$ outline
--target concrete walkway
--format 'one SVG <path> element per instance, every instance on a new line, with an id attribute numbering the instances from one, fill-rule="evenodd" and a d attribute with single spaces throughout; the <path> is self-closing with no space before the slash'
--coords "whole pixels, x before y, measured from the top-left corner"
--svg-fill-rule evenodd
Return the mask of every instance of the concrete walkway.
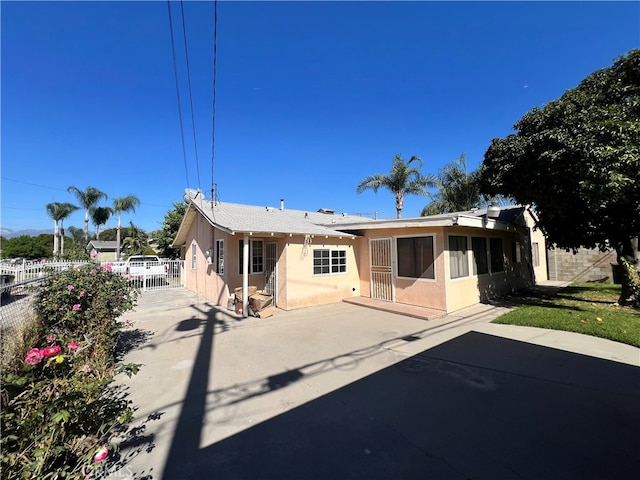
<path id="1" fill-rule="evenodd" d="M 123 318 L 133 323 L 125 337 L 126 361 L 144 364 L 137 376 L 121 379 L 137 409 L 131 435 L 122 442 L 120 460 L 110 468 L 109 478 L 198 479 L 447 479 L 634 478 L 640 471 L 640 454 L 636 448 L 640 429 L 640 349 L 594 337 L 532 328 L 488 324 L 510 306 L 477 305 L 434 320 L 425 320 L 345 303 L 339 303 L 287 312 L 279 311 L 272 317 L 243 319 L 184 290 L 144 293 L 136 310 Z"/>

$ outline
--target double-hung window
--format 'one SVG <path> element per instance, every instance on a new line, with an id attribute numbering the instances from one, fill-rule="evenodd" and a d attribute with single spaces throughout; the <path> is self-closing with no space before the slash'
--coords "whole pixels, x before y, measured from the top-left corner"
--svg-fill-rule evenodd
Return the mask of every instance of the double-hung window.
<path id="1" fill-rule="evenodd" d="M 347 261 L 346 250 L 338 249 L 333 250 L 327 249 L 313 249 L 313 274 L 318 275 L 337 274 L 346 273 L 347 269 Z"/>
<path id="2" fill-rule="evenodd" d="M 457 278 L 469 276 L 468 252 L 467 241 L 467 236 L 452 236 L 447 237 L 449 238 L 449 244 L 450 276 L 452 279 Z"/>
<path id="3" fill-rule="evenodd" d="M 264 257 L 263 240 L 250 240 L 249 247 L 249 274 L 264 273 Z M 243 275 L 244 244 L 244 240 L 240 239 L 239 242 L 239 273 Z"/>
<path id="4" fill-rule="evenodd" d="M 425 237 L 418 237 L 398 238 L 396 242 L 398 267 L 398 276 L 402 277 L 419 278 L 435 279 L 434 258 L 434 243 L 432 235 Z"/>

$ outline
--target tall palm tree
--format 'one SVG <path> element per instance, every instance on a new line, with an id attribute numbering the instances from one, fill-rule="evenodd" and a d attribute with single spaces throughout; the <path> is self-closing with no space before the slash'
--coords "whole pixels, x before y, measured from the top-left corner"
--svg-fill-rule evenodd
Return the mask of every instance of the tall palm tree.
<path id="1" fill-rule="evenodd" d="M 361 193 L 369 189 L 373 189 L 376 194 L 380 187 L 387 188 L 395 195 L 397 218 L 401 218 L 404 204 L 404 196 L 410 194 L 424 196 L 428 195 L 427 188 L 436 186 L 436 178 L 431 175 L 423 175 L 420 171 L 422 164 L 422 159 L 416 156 L 412 156 L 407 162 L 401 158 L 401 154 L 397 154 L 394 158 L 391 170 L 388 175 L 384 175 L 378 174 L 364 178 L 357 186 L 357 193 Z"/>
<path id="2" fill-rule="evenodd" d="M 140 206 L 140 200 L 134 195 L 127 195 L 129 196 L 115 198 L 113 201 L 113 211 L 118 215 L 117 234 L 116 261 L 120 261 L 121 251 L 121 212 L 135 212 L 135 207 Z"/>
<path id="3" fill-rule="evenodd" d="M 96 240 L 99 240 L 99 236 L 100 226 L 105 225 L 113 212 L 113 209 L 109 207 L 92 207 L 89 211 L 92 221 L 96 228 Z"/>
<path id="4" fill-rule="evenodd" d="M 65 237 L 64 224 L 64 219 L 71 215 L 74 212 L 80 208 L 70 203 L 65 202 L 65 203 L 60 204 L 61 212 L 62 214 L 60 218 L 60 229 L 59 233 L 60 237 L 60 256 L 64 255 L 64 241 Z"/>
<path id="5" fill-rule="evenodd" d="M 53 202 L 46 205 L 47 215 L 54 220 L 54 231 L 53 238 L 54 242 L 53 251 L 53 257 L 57 257 L 59 252 L 58 251 L 59 248 L 58 243 L 58 227 L 61 216 L 62 211 L 60 207 L 62 205 L 58 202 Z"/>
<path id="6" fill-rule="evenodd" d="M 78 199 L 85 211 L 84 228 L 84 235 L 85 243 L 88 243 L 89 239 L 89 210 L 94 207 L 102 199 L 108 199 L 107 194 L 94 187 L 88 186 L 84 191 L 74 186 L 68 187 L 68 192 L 73 193 Z"/>
<path id="7" fill-rule="evenodd" d="M 123 241 L 123 245 L 128 251 L 128 256 L 139 254 L 142 254 L 148 244 L 147 240 L 147 236 L 145 232 L 134 225 L 131 220 L 130 225 L 128 230 L 128 234 Z"/>

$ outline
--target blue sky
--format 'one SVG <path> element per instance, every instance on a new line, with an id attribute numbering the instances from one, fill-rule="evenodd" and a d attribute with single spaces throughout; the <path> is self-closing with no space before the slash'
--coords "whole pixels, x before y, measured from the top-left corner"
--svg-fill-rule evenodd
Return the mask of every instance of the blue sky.
<path id="1" fill-rule="evenodd" d="M 367 175 L 388 172 L 395 153 L 423 158 L 423 173 L 433 173 L 465 152 L 470 168 L 478 167 L 492 138 L 507 136 L 523 113 L 560 96 L 594 70 L 610 66 L 615 58 L 640 45 L 640 2 L 218 2 L 217 91 L 214 169 L 212 160 L 213 2 L 184 2 L 196 143 L 191 124 L 180 2 L 171 2 L 184 130 L 186 161 L 182 147 L 170 37 L 167 2 L 1 2 L 1 136 L 1 227 L 15 230 L 52 228 L 44 206 L 52 201 L 78 203 L 66 190 L 69 185 L 98 187 L 111 198 L 135 193 L 142 201 L 135 214 L 123 214 L 123 224 L 130 221 L 149 231 L 159 228 L 165 214 L 189 186 L 209 193 L 213 177 L 221 201 L 276 206 L 283 197 L 287 208 L 313 211 L 323 208 L 395 218 L 394 197 L 387 191 L 356 193 L 356 184 Z M 417 216 L 428 199 L 408 196 L 403 216 Z M 80 209 L 64 223 L 82 228 L 84 213 Z"/>

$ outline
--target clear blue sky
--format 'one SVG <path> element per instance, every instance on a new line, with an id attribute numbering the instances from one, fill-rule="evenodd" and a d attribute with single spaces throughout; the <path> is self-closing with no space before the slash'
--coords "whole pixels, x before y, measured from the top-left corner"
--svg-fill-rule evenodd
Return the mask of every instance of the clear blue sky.
<path id="1" fill-rule="evenodd" d="M 506 136 L 524 112 L 559 97 L 594 70 L 610 66 L 615 58 L 640 45 L 640 4 L 636 2 L 402 2 L 220 2 L 218 6 L 217 104 L 214 176 L 221 201 L 276 206 L 283 197 L 288 208 L 314 211 L 321 207 L 349 213 L 378 213 L 379 217 L 395 217 L 394 198 L 387 191 L 356 193 L 356 185 L 364 176 L 388 172 L 394 155 L 419 156 L 424 160 L 423 173 L 434 173 L 464 152 L 472 169 L 479 165 L 492 138 Z M 1 227 L 15 230 L 52 228 L 44 206 L 53 201 L 78 203 L 66 190 L 69 185 L 98 187 L 112 198 L 135 193 L 143 202 L 136 212 L 122 217 L 149 231 L 159 228 L 165 214 L 189 187 L 210 191 L 212 179 L 213 2 L 184 2 L 198 157 L 196 161 L 187 85 L 180 2 L 171 2 L 184 126 L 186 166 L 182 148 L 166 2 L 1 2 L 2 134 Z M 427 199 L 409 196 L 403 216 L 417 216 Z M 78 210 L 64 224 L 82 227 L 84 213 Z"/>

